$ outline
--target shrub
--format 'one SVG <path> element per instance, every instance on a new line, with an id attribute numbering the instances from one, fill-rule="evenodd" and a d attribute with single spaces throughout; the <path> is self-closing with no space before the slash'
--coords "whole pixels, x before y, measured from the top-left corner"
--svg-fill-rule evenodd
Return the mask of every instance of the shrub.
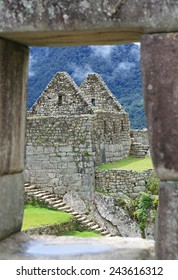
<path id="1" fill-rule="evenodd" d="M 145 230 L 148 219 L 150 215 L 150 211 L 152 207 L 153 203 L 153 199 L 149 193 L 142 192 L 140 197 L 137 202 L 136 211 L 134 212 L 134 216 L 136 217 L 139 222 L 139 226 L 141 231 L 142 238 L 145 238 Z"/>

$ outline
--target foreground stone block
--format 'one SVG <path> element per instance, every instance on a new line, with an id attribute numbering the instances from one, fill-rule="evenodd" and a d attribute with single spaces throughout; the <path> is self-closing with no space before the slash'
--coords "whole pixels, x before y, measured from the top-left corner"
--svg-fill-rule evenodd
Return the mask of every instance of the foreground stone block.
<path id="1" fill-rule="evenodd" d="M 178 144 L 178 87 L 178 33 L 171 33 L 167 34 L 144 35 L 142 41 L 142 49 L 141 47 L 142 54 L 141 58 L 142 62 L 143 84 L 145 101 L 145 107 L 147 119 L 147 124 L 149 135 L 154 166 L 157 174 L 161 180 L 166 181 L 178 180 L 178 154 L 177 150 Z"/>
<path id="2" fill-rule="evenodd" d="M 173 260 L 178 260 L 178 220 L 177 216 L 178 210 L 178 182 L 168 181 L 166 182 L 160 182 L 159 202 L 158 219 L 157 229 L 156 242 L 156 255 L 158 259 L 162 259 L 162 260 L 166 259 Z"/>
<path id="3" fill-rule="evenodd" d="M 18 44 L 5 40 L 0 39 L 0 175 L 15 173 L 21 172 L 24 167 L 24 148 L 25 124 L 26 108 L 27 86 L 28 57 L 28 48 Z"/>
<path id="4" fill-rule="evenodd" d="M 23 216 L 24 198 L 24 187 L 22 175 L 21 173 L 17 174 L 1 176 L 0 177 L 0 240 L 8 236 L 13 233 L 15 233 L 21 230 L 22 220 Z"/>
<path id="5" fill-rule="evenodd" d="M 3 260 L 13 259 L 20 260 L 26 259 L 30 260 L 39 259 L 56 259 L 66 260 L 64 259 L 74 260 L 140 260 L 147 260 L 154 259 L 154 241 L 150 241 L 139 238 L 122 238 L 118 237 L 80 238 L 69 236 L 64 237 L 40 236 L 35 236 L 31 237 L 27 235 L 22 233 L 18 233 L 5 240 L 0 242 L 0 259 Z"/>

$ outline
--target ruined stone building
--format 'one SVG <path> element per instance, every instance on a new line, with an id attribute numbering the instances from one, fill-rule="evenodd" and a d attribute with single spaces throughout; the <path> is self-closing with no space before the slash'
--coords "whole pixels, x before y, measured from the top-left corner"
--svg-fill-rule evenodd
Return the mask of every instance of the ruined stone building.
<path id="1" fill-rule="evenodd" d="M 89 74 L 79 88 L 67 73 L 62 72 L 55 75 L 42 94 L 28 113 L 27 122 L 26 164 L 25 177 L 27 181 L 62 196 L 68 192 L 72 191 L 76 191 L 81 198 L 88 203 L 93 197 L 95 174 L 94 170 L 97 165 L 103 163 L 116 161 L 128 156 L 130 151 L 130 125 L 128 115 L 110 91 L 104 82 L 98 74 Z"/>
<path id="2" fill-rule="evenodd" d="M 95 0 L 85 1 L 39 1 L 35 0 L 31 1 L 1 1 L 0 10 L 1 29 L 0 50 L 0 97 L 1 101 L 0 118 L 0 141 L 1 145 L 0 156 L 0 240 L 7 238 L 1 242 L 0 253 L 2 259 L 23 259 L 27 258 L 24 248 L 31 248 L 31 242 L 16 243 L 20 238 L 24 204 L 23 197 L 24 187 L 23 178 L 24 162 L 26 101 L 27 91 L 29 46 L 56 46 L 99 45 L 118 44 L 134 42 L 141 42 L 141 55 L 142 77 L 146 117 L 154 169 L 160 180 L 159 189 L 159 206 L 157 218 L 155 252 L 156 259 L 166 259 L 173 260 L 178 259 L 178 240 L 177 236 L 178 220 L 177 216 L 178 208 L 178 154 L 177 150 L 178 142 L 177 132 L 178 122 L 177 106 L 178 70 L 178 1 L 166 0 L 151 1 L 147 0 L 107 1 Z M 35 161 L 31 162 L 33 176 L 41 179 L 41 185 L 43 177 L 39 177 L 45 170 L 45 164 L 57 167 L 63 164 L 63 172 L 67 172 L 64 164 L 71 165 L 78 169 L 76 174 L 85 185 L 90 178 L 89 174 L 93 169 L 96 154 L 93 143 L 91 129 L 96 113 L 90 114 L 87 111 L 85 124 L 79 115 L 61 115 L 61 122 L 58 116 L 31 116 L 27 124 L 28 131 L 34 131 L 35 138 L 27 138 L 27 157 L 35 155 L 39 165 L 35 165 Z M 131 239 L 123 240 L 115 239 L 108 242 L 112 250 L 107 252 L 100 251 L 94 255 L 94 259 L 148 259 L 150 255 L 150 246 L 139 239 L 136 243 Z M 69 259 L 93 259 L 93 255 L 85 253 L 79 255 L 74 255 L 69 252 Z M 48 172 L 51 176 L 49 180 L 61 180 L 60 176 L 55 177 L 53 172 Z M 87 138 L 84 146 L 81 141 L 76 142 L 80 133 L 80 138 Z M 91 240 L 86 240 L 87 246 L 96 247 Z M 62 150 L 65 146 L 72 150 L 69 152 Z M 41 259 L 41 255 L 35 254 L 34 259 Z M 73 152 L 72 142 L 76 144 L 76 150 Z M 71 241 L 65 238 L 64 242 L 71 245 Z M 61 255 L 56 255 L 55 259 L 62 259 Z M 99 244 L 108 244 L 106 239 Z M 107 143 L 108 149 L 113 144 Z M 105 149 L 105 155 L 107 160 L 107 149 Z M 57 102 L 61 104 L 61 96 Z M 51 260 L 54 256 L 47 255 Z M 65 125 L 61 126 L 56 122 L 62 123 Z M 77 160 L 83 157 L 83 162 Z M 10 242 L 15 240 L 15 246 Z M 66 133 L 59 133 L 63 129 Z M 74 188 L 81 188 L 74 184 Z M 61 162 L 60 157 L 66 160 Z M 19 234 L 13 237 L 14 232 Z M 47 253 L 48 247 L 44 246 Z M 84 152 L 80 152 L 83 146 Z M 90 109 L 89 105 L 84 108 Z M 48 153 L 51 147 L 51 154 Z M 40 125 L 44 123 L 44 128 Z M 72 128 L 76 129 L 72 133 Z M 55 160 L 59 158 L 59 163 Z M 27 167 L 29 162 L 27 158 Z"/>

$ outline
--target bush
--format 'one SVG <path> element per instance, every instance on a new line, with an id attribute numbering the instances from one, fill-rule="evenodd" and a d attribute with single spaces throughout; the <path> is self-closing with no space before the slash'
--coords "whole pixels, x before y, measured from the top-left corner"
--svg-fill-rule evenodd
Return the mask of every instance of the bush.
<path id="1" fill-rule="evenodd" d="M 153 195 L 158 195 L 159 187 L 159 181 L 160 181 L 158 177 L 154 174 L 154 175 L 151 176 L 148 180 L 146 184 L 146 187 L 148 191 L 149 192 Z"/>
<path id="2" fill-rule="evenodd" d="M 153 199 L 149 193 L 142 192 L 140 197 L 137 202 L 136 211 L 134 212 L 134 216 L 136 217 L 139 222 L 139 224 L 141 232 L 142 238 L 145 238 L 145 230 L 148 219 L 150 215 L 150 211 L 152 207 L 153 203 Z"/>

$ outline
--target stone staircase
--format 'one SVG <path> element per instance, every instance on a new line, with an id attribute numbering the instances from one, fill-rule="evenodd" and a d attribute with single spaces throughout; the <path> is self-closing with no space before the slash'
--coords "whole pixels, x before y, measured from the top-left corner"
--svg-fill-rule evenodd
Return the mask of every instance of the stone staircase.
<path id="1" fill-rule="evenodd" d="M 25 186 L 25 194 L 30 197 L 32 197 L 38 200 L 39 201 L 44 203 L 50 207 L 58 210 L 66 212 L 74 216 L 76 220 L 82 224 L 82 225 L 91 230 L 93 230 L 99 233 L 104 236 L 110 237 L 112 236 L 106 228 L 101 227 L 95 222 L 88 218 L 86 215 L 78 213 L 71 208 L 60 198 L 55 194 L 53 194 L 47 191 L 45 191 L 38 187 L 37 186 L 26 183 Z"/>

